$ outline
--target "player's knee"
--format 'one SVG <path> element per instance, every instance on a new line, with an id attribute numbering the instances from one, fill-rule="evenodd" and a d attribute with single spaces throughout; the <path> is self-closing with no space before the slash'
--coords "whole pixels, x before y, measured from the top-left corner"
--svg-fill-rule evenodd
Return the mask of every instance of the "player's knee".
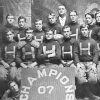
<path id="1" fill-rule="evenodd" d="M 14 79 L 16 76 L 17 72 L 17 68 L 16 67 L 12 67 L 10 70 L 10 77 Z"/>
<path id="2" fill-rule="evenodd" d="M 96 84 L 97 82 L 97 74 L 92 72 L 90 73 L 89 74 L 88 82 L 91 84 Z"/>

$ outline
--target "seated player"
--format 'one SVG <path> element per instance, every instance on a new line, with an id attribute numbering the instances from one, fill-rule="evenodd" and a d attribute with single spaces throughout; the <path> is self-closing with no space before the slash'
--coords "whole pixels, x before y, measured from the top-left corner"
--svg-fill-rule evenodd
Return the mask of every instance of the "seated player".
<path id="1" fill-rule="evenodd" d="M 53 31 L 49 29 L 47 29 L 45 35 L 45 39 L 43 43 L 42 43 L 38 49 L 37 58 L 39 62 L 40 65 L 45 65 L 47 67 L 58 66 L 60 64 L 61 54 L 61 48 L 58 42 L 53 39 L 54 35 L 53 36 Z M 42 67 L 44 66 L 39 66 Z"/>
<path id="2" fill-rule="evenodd" d="M 62 60 L 62 64 L 66 67 L 75 67 L 74 63 L 73 62 L 73 46 L 74 42 L 72 38 L 71 39 L 71 34 L 72 34 L 69 26 L 64 26 L 63 31 L 63 42 L 61 44 L 61 52 L 62 50 L 61 54 Z"/>
<path id="3" fill-rule="evenodd" d="M 91 91 L 93 90 L 94 86 L 97 82 L 97 67 L 96 69 L 98 62 L 98 55 L 97 42 L 96 44 L 95 40 L 91 39 L 89 36 L 89 30 L 87 25 L 82 25 L 81 27 L 80 25 L 81 37 L 78 41 L 75 42 L 74 47 L 74 60 L 76 67 L 76 77 L 78 81 L 79 84 L 83 86 L 81 87 L 86 86 L 84 87 L 86 90 L 86 95 L 87 93 L 90 99 L 91 97 L 91 100 L 95 97 L 94 96 Z"/>
<path id="4" fill-rule="evenodd" d="M 43 41 L 44 35 L 45 34 L 43 28 L 43 23 L 41 19 L 36 19 L 35 24 L 35 28 L 33 33 L 34 35 L 34 39 L 40 43 L 44 42 Z"/>
<path id="5" fill-rule="evenodd" d="M 3 95 L 2 100 L 19 100 L 20 94 L 20 89 L 18 85 L 15 81 L 10 81 L 8 85 L 8 88 Z"/>
<path id="6" fill-rule="evenodd" d="M 6 38 L 8 42 L 7 44 L 2 46 L 1 48 L 0 55 L 0 62 L 1 66 L 0 69 L 1 67 L 0 73 L 2 73 L 2 75 L 0 77 L 5 78 L 7 78 L 9 72 L 10 74 L 10 78 L 13 79 L 16 77 L 17 71 L 16 63 L 15 59 L 16 47 L 17 44 L 14 39 L 14 31 L 12 30 L 7 29 L 6 32 Z"/>
<path id="7" fill-rule="evenodd" d="M 26 40 L 24 41 L 20 41 L 17 46 L 16 59 L 17 64 L 21 66 L 23 68 L 34 68 L 37 64 L 36 57 L 36 53 L 37 49 L 39 46 L 39 42 L 37 42 L 34 40 L 33 39 L 33 30 L 30 28 L 29 27 L 26 31 Z"/>

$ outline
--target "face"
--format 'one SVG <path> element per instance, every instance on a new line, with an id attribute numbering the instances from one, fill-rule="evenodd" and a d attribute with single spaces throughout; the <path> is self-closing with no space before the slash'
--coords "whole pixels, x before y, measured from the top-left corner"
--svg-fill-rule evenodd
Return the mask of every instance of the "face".
<path id="1" fill-rule="evenodd" d="M 42 25 L 42 20 L 35 22 L 35 25 L 36 29 L 41 31 L 42 29 L 43 23 Z"/>
<path id="2" fill-rule="evenodd" d="M 70 18 L 72 22 L 76 22 L 77 20 L 77 16 L 76 12 L 70 12 Z"/>
<path id="3" fill-rule="evenodd" d="M 7 21 L 9 24 L 13 24 L 14 22 L 14 16 L 11 15 L 7 17 Z"/>
<path id="4" fill-rule="evenodd" d="M 18 92 L 19 91 L 19 87 L 18 86 L 15 82 L 11 82 L 10 85 L 10 89 L 13 91 Z"/>
<path id="5" fill-rule="evenodd" d="M 56 23 L 57 18 L 55 17 L 57 16 L 49 15 L 48 18 L 49 22 L 52 24 Z"/>
<path id="6" fill-rule="evenodd" d="M 66 28 L 63 30 L 63 34 L 65 38 L 70 38 L 71 32 L 70 28 L 68 28 L 70 27 Z"/>
<path id="7" fill-rule="evenodd" d="M 9 41 L 13 41 L 14 34 L 10 31 L 6 33 L 7 37 L 7 38 Z"/>
<path id="8" fill-rule="evenodd" d="M 59 5 L 58 10 L 59 15 L 62 15 L 66 14 L 66 8 L 64 6 L 60 6 Z"/>
<path id="9" fill-rule="evenodd" d="M 29 40 L 31 40 L 33 36 L 33 30 L 28 30 L 26 33 L 26 38 Z"/>
<path id="10" fill-rule="evenodd" d="M 87 14 L 85 18 L 86 18 L 87 24 L 92 24 L 93 22 L 93 18 L 91 17 L 92 16 Z"/>
<path id="11" fill-rule="evenodd" d="M 96 21 L 100 23 L 100 14 L 99 12 L 96 16 Z"/>
<path id="12" fill-rule="evenodd" d="M 18 23 L 18 24 L 20 28 L 24 28 L 26 23 L 25 20 L 26 19 L 20 19 Z"/>
<path id="13" fill-rule="evenodd" d="M 47 40 L 51 40 L 53 37 L 53 32 L 51 30 L 46 33 L 46 38 Z"/>
<path id="14" fill-rule="evenodd" d="M 85 27 L 81 29 L 81 32 L 82 36 L 87 37 L 88 37 L 89 33 L 89 31 L 87 27 Z"/>

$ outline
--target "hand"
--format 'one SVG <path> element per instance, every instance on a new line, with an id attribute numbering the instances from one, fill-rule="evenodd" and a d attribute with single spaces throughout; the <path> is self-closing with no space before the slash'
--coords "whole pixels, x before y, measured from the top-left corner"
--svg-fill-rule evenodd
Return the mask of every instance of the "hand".
<path id="1" fill-rule="evenodd" d="M 63 64 L 65 64 L 68 63 L 63 60 L 61 60 L 62 65 Z"/>
<path id="2" fill-rule="evenodd" d="M 33 63 L 28 65 L 29 68 L 34 68 L 37 64 L 37 62 L 33 62 Z"/>
<path id="3" fill-rule="evenodd" d="M 49 53 L 48 58 L 55 57 L 55 53 L 51 53 L 53 54 L 50 54 Z"/>
<path id="4" fill-rule="evenodd" d="M 25 68 L 29 67 L 25 64 L 23 63 L 19 64 L 21 65 L 21 67 Z"/>
<path id="5" fill-rule="evenodd" d="M 13 67 L 17 66 L 16 65 L 15 61 L 14 63 L 13 61 L 10 65 Z"/>

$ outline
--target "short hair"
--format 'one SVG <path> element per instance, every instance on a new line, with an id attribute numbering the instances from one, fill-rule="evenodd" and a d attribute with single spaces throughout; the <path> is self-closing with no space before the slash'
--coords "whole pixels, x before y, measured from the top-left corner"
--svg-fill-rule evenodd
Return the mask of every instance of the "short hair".
<path id="1" fill-rule="evenodd" d="M 62 31 L 67 28 L 70 28 L 70 26 L 66 25 L 62 28 Z"/>
<path id="2" fill-rule="evenodd" d="M 85 18 L 88 14 L 89 15 L 93 18 L 95 18 L 94 14 L 90 13 L 86 13 L 85 16 Z"/>
<path id="3" fill-rule="evenodd" d="M 6 36 L 8 32 L 12 32 L 14 35 L 14 30 L 12 29 L 7 29 L 5 30 Z"/>
<path id="4" fill-rule="evenodd" d="M 24 16 L 20 16 L 18 17 L 18 21 L 19 23 L 20 19 L 24 19 L 26 23 L 26 18 Z"/>
<path id="5" fill-rule="evenodd" d="M 74 12 L 75 12 L 77 16 L 78 14 L 76 10 L 71 10 L 73 11 L 70 11 L 69 16 L 71 12 Z"/>
<path id="6" fill-rule="evenodd" d="M 53 13 L 49 13 L 48 17 L 51 16 L 52 16 L 56 17 L 55 13 L 51 12 Z"/>
<path id="7" fill-rule="evenodd" d="M 99 12 L 96 12 L 95 17 L 95 19 L 97 15 L 100 14 L 100 11 L 98 11 Z"/>
<path id="8" fill-rule="evenodd" d="M 43 20 L 41 19 L 35 19 L 35 23 Z"/>
<path id="9" fill-rule="evenodd" d="M 54 30 L 49 28 L 47 28 L 45 29 L 45 33 L 46 33 L 50 31 L 52 31 L 54 34 Z"/>
<path id="10" fill-rule="evenodd" d="M 27 34 L 28 32 L 29 31 L 33 32 L 33 29 L 30 27 L 28 28 L 25 30 Z"/>
<path id="11" fill-rule="evenodd" d="M 89 26 L 87 24 L 83 24 L 80 26 L 80 30 L 83 28 L 87 27 L 89 30 Z"/>
<path id="12" fill-rule="evenodd" d="M 6 15 L 6 20 L 8 17 L 9 16 L 14 16 L 10 13 Z"/>

